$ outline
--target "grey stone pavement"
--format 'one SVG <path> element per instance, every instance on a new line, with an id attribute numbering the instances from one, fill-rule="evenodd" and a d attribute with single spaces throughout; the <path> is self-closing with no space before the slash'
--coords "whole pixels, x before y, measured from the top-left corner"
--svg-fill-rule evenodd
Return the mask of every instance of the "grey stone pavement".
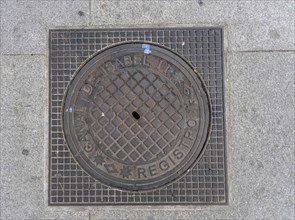
<path id="1" fill-rule="evenodd" d="M 0 219 L 170 219 L 294 219 L 294 92 L 295 34 L 294 30 L 295 2 L 291 0 L 181 0 L 159 1 L 149 0 L 141 1 L 135 0 L 107 1 L 85 0 L 60 1 L 48 0 L 0 0 L 1 36 L 0 59 L 1 94 L 0 98 L 1 110 L 0 121 L 1 173 L 1 200 Z M 225 34 L 225 81 L 226 91 L 229 188 L 229 204 L 224 206 L 104 206 L 75 206 L 49 207 L 47 203 L 48 101 L 48 30 L 55 28 L 97 28 L 130 27 L 192 27 L 212 26 L 223 26 Z"/>

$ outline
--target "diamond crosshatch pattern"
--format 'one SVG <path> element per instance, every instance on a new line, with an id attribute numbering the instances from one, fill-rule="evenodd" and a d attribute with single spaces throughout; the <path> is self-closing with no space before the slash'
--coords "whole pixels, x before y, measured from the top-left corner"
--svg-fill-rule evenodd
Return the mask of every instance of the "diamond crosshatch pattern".
<path id="1" fill-rule="evenodd" d="M 121 74 L 111 75 L 99 83 L 98 85 L 107 89 L 98 91 L 95 95 L 95 101 L 91 113 L 93 120 L 98 122 L 91 125 L 94 127 L 90 129 L 98 141 L 102 142 L 102 146 L 107 148 L 102 150 L 108 155 L 116 160 L 132 163 L 145 163 L 164 156 L 168 149 L 176 144 L 178 135 L 181 131 L 182 114 L 180 112 L 180 103 L 179 99 L 172 89 L 167 80 L 162 76 L 158 76 L 154 74 L 148 74 L 147 78 L 143 72 L 125 72 Z M 150 123 L 145 123 L 141 120 L 137 124 L 130 113 L 133 109 L 138 109 L 142 118 L 146 118 Z M 108 112 L 103 118 L 99 117 L 102 112 L 106 112 L 109 107 L 104 104 L 106 103 L 113 108 L 114 112 Z M 170 106 L 165 103 L 173 103 L 173 107 Z M 160 101 L 156 98 L 163 97 Z M 146 140 L 141 144 L 141 140 Z M 124 81 L 128 82 L 126 86 Z M 118 127 L 119 132 L 115 128 Z M 158 105 L 162 106 L 161 109 Z M 154 116 L 151 112 L 155 113 Z"/>
<path id="2" fill-rule="evenodd" d="M 87 205 L 142 204 L 226 204 L 227 200 L 226 169 L 226 155 L 224 113 L 223 78 L 223 34 L 221 28 L 184 28 L 182 29 L 144 29 L 132 30 L 128 29 L 110 30 L 51 30 L 49 42 L 50 56 L 50 135 L 49 158 L 50 162 L 49 171 L 49 205 Z M 198 163 L 182 177 L 169 185 L 159 189 L 146 192 L 130 192 L 114 189 L 103 184 L 87 174 L 72 157 L 63 135 L 62 128 L 62 103 L 67 86 L 76 70 L 82 63 L 94 53 L 110 45 L 125 41 L 150 41 L 162 44 L 183 56 L 195 67 L 203 79 L 209 92 L 212 109 L 212 129 L 207 148 Z M 167 109 L 161 112 L 171 115 Z M 114 79 L 113 83 L 119 86 L 119 82 Z M 146 106 L 141 106 L 143 113 Z M 140 79 L 135 82 L 140 85 Z M 148 152 L 153 149 L 144 149 Z M 107 167 L 111 171 L 113 167 Z M 127 88 L 131 92 L 132 88 Z M 139 98 L 144 99 L 144 95 Z M 160 88 L 152 88 L 156 90 Z"/>

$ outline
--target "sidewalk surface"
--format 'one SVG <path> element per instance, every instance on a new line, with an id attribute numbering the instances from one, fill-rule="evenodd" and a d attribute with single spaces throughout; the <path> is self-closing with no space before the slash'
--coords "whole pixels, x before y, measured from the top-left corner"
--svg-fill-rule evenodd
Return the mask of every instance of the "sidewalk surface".
<path id="1" fill-rule="evenodd" d="M 60 1 L 48 0 L 17 1 L 13 0 L 0 0 L 1 31 L 0 36 L 0 92 L 1 117 L 0 125 L 1 169 L 0 178 L 1 206 L 0 219 L 165 219 L 294 219 L 294 77 L 295 47 L 294 38 L 295 0 L 190 0 L 115 0 L 111 1 L 85 0 Z M 48 29 L 60 28 L 180 27 L 223 27 L 225 34 L 225 91 L 228 151 L 229 205 L 223 206 L 109 206 L 105 207 L 97 206 L 48 206 L 47 176 L 48 146 L 48 96 L 49 92 L 48 73 Z"/>

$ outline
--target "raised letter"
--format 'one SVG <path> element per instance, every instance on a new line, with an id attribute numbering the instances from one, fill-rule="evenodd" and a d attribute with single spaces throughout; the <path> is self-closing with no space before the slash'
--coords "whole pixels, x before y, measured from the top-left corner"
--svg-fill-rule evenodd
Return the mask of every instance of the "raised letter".
<path id="1" fill-rule="evenodd" d="M 184 155 L 182 152 L 177 149 L 175 149 L 173 153 L 173 154 L 177 159 L 181 159 Z"/>
<path id="2" fill-rule="evenodd" d="M 140 180 L 142 174 L 146 179 L 147 177 L 145 174 L 145 169 L 143 168 L 138 168 L 138 177 Z"/>
<path id="3" fill-rule="evenodd" d="M 144 55 L 143 60 L 143 65 L 144 65 L 148 67 L 149 67 L 149 63 L 145 62 L 147 61 L 147 57 L 148 56 Z"/>
<path id="4" fill-rule="evenodd" d="M 131 66 L 132 64 L 132 60 L 130 56 L 124 56 L 123 60 L 124 58 L 124 62 L 125 66 Z"/>
<path id="5" fill-rule="evenodd" d="M 154 165 L 150 165 L 152 166 L 149 166 L 150 175 L 152 176 L 157 175 L 157 173 L 156 166 Z"/>
<path id="6" fill-rule="evenodd" d="M 134 65 L 140 65 L 141 64 L 141 60 L 142 58 L 140 56 L 136 55 L 134 55 Z"/>
<path id="7" fill-rule="evenodd" d="M 124 66 L 124 64 L 120 59 L 116 59 L 115 61 L 115 65 L 116 69 L 121 68 L 125 67 Z"/>
<path id="8" fill-rule="evenodd" d="M 167 161 L 161 161 L 159 164 L 160 169 L 163 171 L 165 171 L 169 169 L 169 163 L 168 165 Z"/>
<path id="9" fill-rule="evenodd" d="M 107 71 L 112 72 L 115 70 L 115 66 L 110 62 L 108 62 L 105 64 Z"/>

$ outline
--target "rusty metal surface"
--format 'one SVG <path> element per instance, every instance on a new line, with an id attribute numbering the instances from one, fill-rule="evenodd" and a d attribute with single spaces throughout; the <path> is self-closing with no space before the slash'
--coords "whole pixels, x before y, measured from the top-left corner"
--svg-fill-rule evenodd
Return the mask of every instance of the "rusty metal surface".
<path id="1" fill-rule="evenodd" d="M 227 200 L 225 130 L 224 117 L 223 90 L 223 63 L 222 30 L 218 28 L 184 28 L 182 29 L 144 29 L 132 30 L 128 29 L 110 30 L 51 30 L 49 42 L 50 50 L 49 62 L 50 84 L 50 122 L 49 133 L 50 137 L 49 154 L 49 205 L 117 205 L 148 204 L 152 205 L 161 204 L 225 204 Z M 128 184 L 124 186 L 109 186 L 111 181 L 100 181 L 81 166 L 71 152 L 63 132 L 63 110 L 73 111 L 70 106 L 63 108 L 66 91 L 76 71 L 87 59 L 98 51 L 111 46 L 118 42 L 137 41 L 160 44 L 176 52 L 180 57 L 184 57 L 199 73 L 209 94 L 211 106 L 211 132 L 207 146 L 197 163 L 192 165 L 181 177 L 175 180 L 170 179 L 170 183 L 164 181 L 160 184 L 154 185 L 155 189 L 143 188 L 139 191 L 134 191 L 134 187 L 128 188 Z M 127 118 L 136 126 L 145 121 L 148 116 L 142 113 L 144 107 L 139 105 L 143 109 L 129 109 Z M 155 76 L 163 85 L 166 79 L 172 82 L 166 85 L 179 91 L 175 82 L 167 77 L 161 78 L 161 73 L 146 73 Z M 91 162 L 97 171 L 102 158 L 98 157 L 89 157 L 86 161 L 89 165 Z M 132 159 L 131 154 L 125 154 L 125 159 L 130 163 L 142 163 L 145 167 L 144 156 L 137 159 Z M 120 161 L 109 147 L 103 154 L 119 163 Z M 180 100 L 184 96 L 174 91 L 173 100 Z M 151 158 L 145 157 L 146 161 L 156 162 L 160 157 L 155 156 Z M 111 80 L 106 80 L 102 85 L 106 87 L 112 85 Z M 85 152 L 94 149 L 89 145 L 84 145 Z M 126 173 L 119 178 L 123 180 L 128 180 Z M 112 139 L 114 144 L 122 138 L 122 132 L 120 138 Z M 181 116 L 185 110 L 176 108 Z M 99 115 L 101 110 L 92 113 Z M 132 102 L 129 102 L 130 106 L 135 108 Z M 177 80 L 182 80 L 182 77 L 176 77 Z M 171 135 L 173 139 L 178 133 Z M 86 95 L 89 88 L 85 87 Z M 133 90 L 128 87 L 127 92 Z M 143 47 L 140 53 L 144 53 Z M 143 85 L 151 85 L 151 82 Z M 155 87 L 158 91 L 161 87 Z M 163 146 L 169 146 L 163 142 Z M 161 139 L 165 136 L 160 134 Z M 171 120 L 175 124 L 179 123 Z M 161 170 L 161 175 L 165 173 Z M 122 82 L 128 85 L 126 81 Z M 155 102 L 153 98 L 149 99 Z M 110 100 L 106 99 L 101 102 Z"/>
<path id="2" fill-rule="evenodd" d="M 188 63 L 168 49 L 153 44 L 133 43 L 128 42 L 106 49 L 90 59 L 77 73 L 70 84 L 68 89 L 63 113 L 65 138 L 74 156 L 80 165 L 92 176 L 110 186 L 125 190 L 138 191 L 156 189 L 179 178 L 196 162 L 209 136 L 210 122 L 210 109 L 208 96 L 205 88 L 198 75 Z M 143 48 L 146 44 L 149 48 L 149 53 L 145 54 Z"/>

